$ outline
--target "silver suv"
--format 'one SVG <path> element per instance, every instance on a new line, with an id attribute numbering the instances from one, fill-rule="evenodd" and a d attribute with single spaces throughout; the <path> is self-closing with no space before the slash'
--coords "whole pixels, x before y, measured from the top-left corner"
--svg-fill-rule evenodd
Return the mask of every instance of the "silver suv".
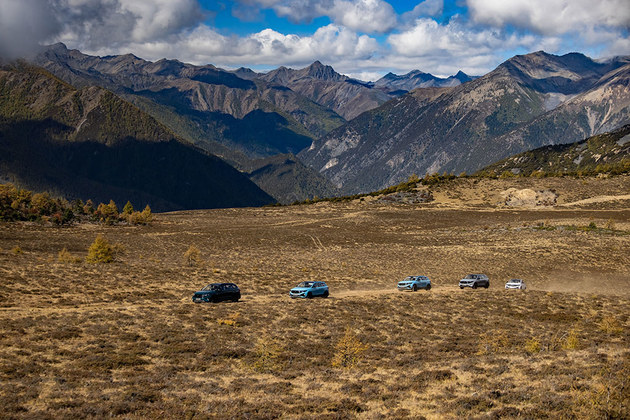
<path id="1" fill-rule="evenodd" d="M 470 287 L 474 289 L 479 287 L 483 287 L 487 289 L 489 286 L 489 279 L 487 275 L 483 274 L 469 274 L 464 278 L 459 281 L 459 286 L 461 290 L 465 287 Z"/>

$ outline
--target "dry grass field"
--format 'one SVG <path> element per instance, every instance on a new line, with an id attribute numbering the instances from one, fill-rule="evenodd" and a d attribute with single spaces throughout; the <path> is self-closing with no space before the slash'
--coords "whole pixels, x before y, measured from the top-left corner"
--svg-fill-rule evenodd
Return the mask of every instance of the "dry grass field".
<path id="1" fill-rule="evenodd" d="M 435 202 L 419 205 L 382 204 L 368 199 L 347 203 L 185 212 L 157 215 L 152 225 L 142 227 L 83 224 L 63 228 L 27 223 L 0 224 L 0 400 L 2 418 L 361 418 L 629 418 L 630 410 L 630 177 L 609 179 L 557 180 L 460 181 L 434 189 Z M 558 195 L 558 206 L 545 208 L 508 208 L 496 205 L 499 192 L 509 188 L 552 188 Z M 209 282 L 236 282 L 244 293 L 239 303 L 192 304 L 191 295 Z M 87 264 L 83 260 L 97 233 L 126 250 L 111 264 Z M 288 290 L 302 280 L 326 280 L 332 293 L 328 299 L 290 300 Z M 433 290 L 413 293 L 397 292 L 395 283 L 410 274 L 427 274 L 433 281 Z M 492 284 L 488 290 L 459 290 L 457 281 L 469 272 L 486 272 Z M 504 290 L 504 284 L 512 276 L 526 279 L 527 291 Z M 198 262 L 189 267 L 183 255 L 192 244 L 202 252 Z M 57 255 L 65 247 L 77 261 L 60 262 Z M 332 365 L 341 356 L 347 356 L 347 367 Z"/>

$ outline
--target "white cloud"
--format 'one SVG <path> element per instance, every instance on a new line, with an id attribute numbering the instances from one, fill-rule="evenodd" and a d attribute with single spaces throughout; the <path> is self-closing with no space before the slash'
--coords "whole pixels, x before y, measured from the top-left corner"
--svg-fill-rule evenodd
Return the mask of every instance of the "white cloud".
<path id="1" fill-rule="evenodd" d="M 406 21 L 416 19 L 420 17 L 432 16 L 432 17 L 441 15 L 443 11 L 444 7 L 444 0 L 424 0 L 414 7 L 414 9 L 410 11 L 403 14 L 403 20 Z"/>
<path id="2" fill-rule="evenodd" d="M 388 41 L 392 50 L 389 56 L 389 62 L 405 70 L 419 69 L 437 75 L 446 76 L 454 74 L 460 70 L 472 75 L 484 74 L 506 58 L 514 50 L 520 48 L 530 50 L 535 46 L 540 46 L 540 37 L 529 35 L 510 34 L 498 29 L 476 27 L 455 15 L 448 24 L 440 24 L 431 18 L 421 18 L 403 32 L 390 35 Z"/>
<path id="3" fill-rule="evenodd" d="M 204 18 L 197 0 L 59 0 L 54 2 L 57 16 L 63 23 L 64 29 L 59 38 L 61 41 L 77 43 L 80 48 L 95 49 L 105 47 L 122 46 L 130 42 L 153 42 L 161 40 L 197 25 Z"/>
<path id="4" fill-rule="evenodd" d="M 630 5 L 628 0 L 512 0 L 467 0 L 468 9 L 473 20 L 478 23 L 501 27 L 508 25 L 514 25 L 521 28 L 532 30 L 545 35 L 557 35 L 572 32 L 578 32 L 585 28 L 601 26 L 622 28 L 630 26 Z"/>
<path id="5" fill-rule="evenodd" d="M 241 4 L 250 8 L 263 7 L 273 9 L 278 16 L 285 17 L 294 22 L 309 22 L 318 17 L 327 16 L 335 23 L 356 31 L 366 33 L 379 33 L 386 32 L 394 28 L 397 23 L 397 16 L 393 8 L 388 2 L 381 0 L 240 0 Z M 237 14 L 242 15 L 249 14 L 242 9 L 237 9 Z"/>
<path id="6" fill-rule="evenodd" d="M 183 61 L 199 64 L 211 63 L 226 67 L 250 66 L 254 65 L 276 67 L 283 65 L 296 66 L 305 66 L 316 60 L 321 60 L 327 63 L 336 63 L 342 61 L 368 60 L 379 48 L 378 42 L 366 35 L 360 35 L 344 27 L 331 24 L 318 29 L 312 36 L 300 36 L 292 34 L 282 34 L 269 28 L 245 37 L 225 36 L 205 25 L 200 25 L 192 31 L 174 36 L 162 41 L 130 43 L 125 48 L 141 57 L 153 60 L 165 57 L 177 58 Z M 89 53 L 102 55 L 120 53 L 110 48 L 102 48 Z"/>
<path id="7" fill-rule="evenodd" d="M 448 24 L 442 25 L 432 19 L 426 18 L 416 19 L 415 24 L 406 31 L 398 34 L 393 34 L 388 37 L 388 41 L 398 55 L 412 57 L 420 57 L 432 54 L 465 55 L 474 55 L 487 53 L 497 48 L 512 48 L 529 40 L 519 40 L 514 37 L 507 37 L 500 31 L 492 29 L 478 29 L 465 24 L 455 17 Z"/>

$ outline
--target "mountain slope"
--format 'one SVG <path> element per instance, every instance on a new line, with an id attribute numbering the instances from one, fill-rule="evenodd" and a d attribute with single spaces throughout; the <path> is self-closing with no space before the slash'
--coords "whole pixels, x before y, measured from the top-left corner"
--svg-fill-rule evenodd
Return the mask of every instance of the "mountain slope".
<path id="1" fill-rule="evenodd" d="M 587 125 L 594 130 L 629 122 L 627 118 L 629 90 L 623 86 L 628 71 L 623 58 L 606 63 L 598 63 L 580 54 L 569 54 L 561 57 L 539 52 L 510 59 L 489 74 L 453 88 L 422 93 L 425 89 L 414 91 L 367 113 L 313 142 L 310 148 L 298 154 L 301 159 L 327 177 L 345 193 L 354 193 L 375 190 L 399 183 L 413 173 L 421 175 L 436 172 L 474 172 L 484 166 L 513 154 L 545 144 L 558 143 L 558 139 L 552 137 L 554 117 L 567 110 L 564 118 L 569 122 L 581 115 L 593 120 Z M 529 131 L 519 131 L 536 121 L 550 125 L 549 135 L 539 138 L 536 126 Z M 595 113 L 583 108 L 582 98 L 591 98 L 593 106 L 604 106 Z M 561 142 L 574 141 L 587 137 L 581 134 L 576 138 L 570 138 L 573 134 L 569 133 Z M 598 93 L 603 89 L 609 96 Z"/>
<path id="2" fill-rule="evenodd" d="M 339 191 L 324 177 L 311 168 L 306 166 L 293 155 L 278 155 L 262 159 L 251 162 L 249 170 L 249 178 L 265 191 L 271 195 L 279 202 L 283 204 L 288 204 L 298 201 L 303 201 L 317 197 L 330 197 L 338 195 Z"/>
<path id="3" fill-rule="evenodd" d="M 179 140 L 171 131 L 137 108 L 105 90 L 94 86 L 78 89 L 58 79 L 43 69 L 19 63 L 0 68 L 0 177 L 34 190 L 50 190 L 71 199 L 78 198 L 107 202 L 110 198 L 120 203 L 130 199 L 138 207 L 148 203 L 157 211 L 181 209 L 250 206 L 262 205 L 275 201 L 241 174 L 221 160 Z"/>
<path id="4" fill-rule="evenodd" d="M 69 50 L 62 44 L 55 44 L 44 49 L 30 60 L 46 69 L 67 82 L 80 87 L 94 85 L 106 88 L 136 104 L 174 130 L 182 124 L 181 119 L 190 120 L 188 125 L 197 127 L 188 140 L 211 152 L 221 152 L 214 147 L 219 143 L 250 157 L 260 157 L 278 153 L 297 152 L 308 145 L 315 138 L 342 124 L 345 120 L 335 113 L 286 88 L 270 86 L 261 81 L 246 80 L 210 65 L 196 66 L 166 59 L 150 62 L 131 55 L 98 57 L 86 55 L 76 50 Z M 162 119 L 166 114 L 171 114 L 172 118 Z"/>
<path id="5" fill-rule="evenodd" d="M 512 156 L 491 165 L 478 172 L 482 174 L 500 175 L 507 171 L 512 174 L 521 176 L 542 175 L 555 175 L 565 173 L 626 172 L 630 171 L 630 124 L 619 129 L 608 133 L 597 135 L 575 143 L 546 146 Z"/>
<path id="6" fill-rule="evenodd" d="M 258 78 L 273 85 L 285 86 L 317 103 L 334 111 L 347 120 L 351 120 L 363 112 L 381 105 L 392 97 L 382 89 L 376 88 L 371 84 L 362 82 L 337 73 L 331 66 L 324 65 L 317 61 L 307 67 L 297 70 L 281 67 Z"/>

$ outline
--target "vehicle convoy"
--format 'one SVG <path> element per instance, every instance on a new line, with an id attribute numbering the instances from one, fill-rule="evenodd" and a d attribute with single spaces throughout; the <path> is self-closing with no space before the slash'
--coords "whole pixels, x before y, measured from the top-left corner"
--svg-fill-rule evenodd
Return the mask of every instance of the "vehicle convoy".
<path id="1" fill-rule="evenodd" d="M 397 286 L 398 290 L 403 291 L 408 290 L 416 292 L 419 289 L 431 290 L 431 283 L 430 279 L 426 276 L 408 276 L 403 280 L 399 282 Z"/>
<path id="2" fill-rule="evenodd" d="M 230 301 L 237 302 L 241 297 L 240 290 L 236 284 L 232 283 L 213 283 L 209 284 L 199 291 L 193 294 L 192 301 L 196 303 Z"/>
<path id="3" fill-rule="evenodd" d="M 461 290 L 465 287 L 470 287 L 474 289 L 481 287 L 488 288 L 489 286 L 489 279 L 487 275 L 483 274 L 469 274 L 459 281 L 459 286 Z"/>
<path id="4" fill-rule="evenodd" d="M 290 290 L 290 298 L 312 298 L 318 296 L 325 298 L 329 297 L 329 291 L 328 287 L 326 283 L 322 281 L 305 281 L 298 284 L 297 286 Z"/>
<path id="5" fill-rule="evenodd" d="M 516 289 L 525 290 L 526 286 L 525 282 L 521 279 L 511 279 L 506 283 L 505 288 L 506 289 Z"/>

